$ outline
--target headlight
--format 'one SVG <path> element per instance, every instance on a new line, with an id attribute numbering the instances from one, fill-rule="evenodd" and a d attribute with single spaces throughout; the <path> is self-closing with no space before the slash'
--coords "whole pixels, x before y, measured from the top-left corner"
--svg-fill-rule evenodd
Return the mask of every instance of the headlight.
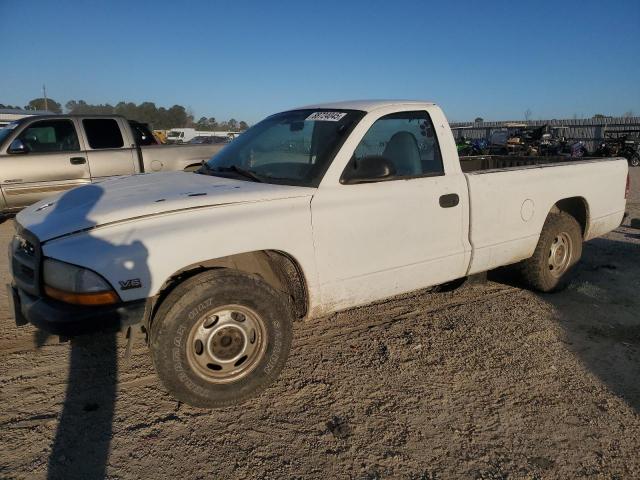
<path id="1" fill-rule="evenodd" d="M 45 259 L 43 263 L 43 280 L 45 292 L 49 297 L 69 303 L 83 305 L 101 305 L 118 303 L 119 297 L 106 280 L 96 273 L 88 269 L 51 259 Z"/>

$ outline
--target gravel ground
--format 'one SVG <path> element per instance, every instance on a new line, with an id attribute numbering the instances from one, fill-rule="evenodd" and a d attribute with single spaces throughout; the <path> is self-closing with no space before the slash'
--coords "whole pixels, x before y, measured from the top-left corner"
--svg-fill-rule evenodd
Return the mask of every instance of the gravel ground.
<path id="1" fill-rule="evenodd" d="M 489 281 L 446 293 L 419 292 L 318 320 L 297 322 L 292 353 L 281 378 L 263 394 L 245 405 L 213 411 L 199 410 L 177 403 L 160 387 L 142 340 L 135 345 L 130 359 L 124 359 L 124 339 L 119 336 L 84 338 L 63 344 L 28 327 L 17 329 L 9 317 L 5 292 L 0 297 L 0 478 L 150 478 L 332 478 L 477 479 L 640 478 L 640 299 L 640 169 L 633 170 L 633 192 L 628 207 L 631 217 L 615 232 L 587 244 L 576 277 L 566 291 L 552 295 L 537 295 L 521 288 L 506 273 L 492 272 Z M 11 220 L 0 225 L 0 248 L 3 252 L 14 230 Z M 0 284 L 9 281 L 5 254 L 0 257 Z"/>

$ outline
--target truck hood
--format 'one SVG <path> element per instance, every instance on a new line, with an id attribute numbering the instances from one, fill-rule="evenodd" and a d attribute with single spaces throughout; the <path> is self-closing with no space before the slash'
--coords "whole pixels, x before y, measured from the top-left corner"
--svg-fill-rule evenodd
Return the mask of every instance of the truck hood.
<path id="1" fill-rule="evenodd" d="M 19 224 L 34 234 L 43 242 L 72 233 L 107 224 L 183 210 L 251 202 L 258 202 L 313 195 L 315 188 L 268 184 L 183 172 L 165 172 L 121 177 L 76 188 L 37 203 L 21 211 L 16 218 Z"/>

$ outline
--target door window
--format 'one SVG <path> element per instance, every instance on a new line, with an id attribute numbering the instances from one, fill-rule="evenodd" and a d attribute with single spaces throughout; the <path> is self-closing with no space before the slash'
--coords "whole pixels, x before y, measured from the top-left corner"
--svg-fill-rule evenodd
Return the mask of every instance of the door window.
<path id="1" fill-rule="evenodd" d="M 444 171 L 440 150 L 432 122 L 427 112 L 421 110 L 413 112 L 401 112 L 383 116 L 374 123 L 365 135 L 357 147 L 347 169 L 356 168 L 359 161 L 368 156 L 382 156 L 395 167 L 395 178 L 443 175 Z"/>
<path id="2" fill-rule="evenodd" d="M 80 151 L 78 137 L 75 128 L 72 122 L 68 120 L 44 120 L 32 123 L 20 134 L 19 138 L 27 148 L 29 152 L 41 153 L 56 152 Z"/>
<path id="3" fill-rule="evenodd" d="M 89 145 L 93 149 L 102 149 L 121 148 L 124 144 L 119 125 L 115 119 L 85 119 L 82 121 Z"/>

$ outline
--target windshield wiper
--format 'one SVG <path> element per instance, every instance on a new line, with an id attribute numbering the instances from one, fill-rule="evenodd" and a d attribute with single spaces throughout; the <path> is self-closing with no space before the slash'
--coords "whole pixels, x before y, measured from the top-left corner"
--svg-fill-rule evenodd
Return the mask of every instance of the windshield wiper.
<path id="1" fill-rule="evenodd" d="M 232 165 L 228 167 L 211 167 L 208 163 L 204 162 L 200 168 L 195 172 L 199 173 L 209 175 L 223 174 L 222 176 L 226 176 L 225 174 L 232 173 L 249 179 L 255 182 L 264 183 L 264 178 L 252 171 L 244 169 L 235 165 Z"/>
<path id="2" fill-rule="evenodd" d="M 236 173 L 244 177 L 252 180 L 259 183 L 263 183 L 264 180 L 257 174 L 253 171 L 244 169 L 236 165 L 232 165 L 228 167 L 218 167 L 212 171 L 225 172 L 231 172 Z"/>
<path id="3" fill-rule="evenodd" d="M 203 173 L 211 171 L 213 171 L 213 170 L 204 160 L 201 165 L 195 172 L 198 173 Z"/>

